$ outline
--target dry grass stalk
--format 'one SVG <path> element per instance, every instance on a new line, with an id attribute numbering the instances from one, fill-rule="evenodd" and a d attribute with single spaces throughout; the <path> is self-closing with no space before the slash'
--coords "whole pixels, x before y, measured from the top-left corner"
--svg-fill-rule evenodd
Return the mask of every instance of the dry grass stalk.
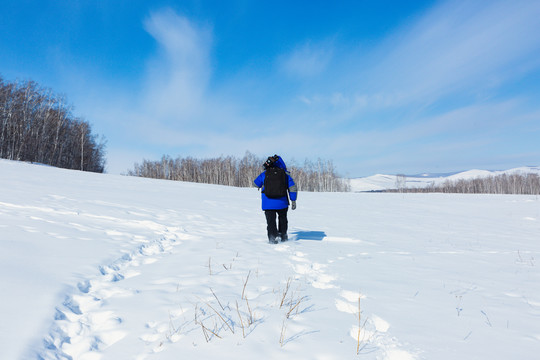
<path id="1" fill-rule="evenodd" d="M 281 309 L 283 305 L 288 292 L 290 287 L 291 282 L 291 278 L 289 277 L 287 281 L 287 283 L 284 291 L 283 294 L 280 304 L 280 309 Z"/>
<path id="2" fill-rule="evenodd" d="M 240 314 L 238 302 L 236 300 L 236 307 L 242 329 L 243 336 L 244 338 L 246 337 L 245 332 L 245 330 L 241 314 Z"/>
<path id="3" fill-rule="evenodd" d="M 231 331 L 234 335 L 234 331 L 233 329 L 228 323 L 221 315 L 218 311 L 213 308 L 209 303 L 206 303 L 207 306 L 215 312 L 222 321 Z"/>
<path id="4" fill-rule="evenodd" d="M 171 335 L 176 333 L 180 330 L 175 328 L 172 317 L 170 310 L 168 313 L 169 315 L 169 332 Z"/>
<path id="5" fill-rule="evenodd" d="M 298 310 L 300 303 L 307 297 L 303 296 L 305 297 L 298 298 L 295 305 L 293 307 L 293 303 L 291 300 L 291 305 L 289 310 L 286 315 L 286 318 L 289 318 L 292 312 L 296 307 L 297 311 L 296 314 L 298 314 Z"/>
<path id="6" fill-rule="evenodd" d="M 241 299 L 244 299 L 245 297 L 245 291 L 250 275 L 251 271 L 251 269 L 248 273 L 247 277 L 244 283 Z"/>
<path id="7" fill-rule="evenodd" d="M 209 332 L 218 338 L 221 339 L 221 337 L 214 331 L 204 326 L 205 325 L 201 322 L 200 324 L 202 328 L 204 334 L 207 342 L 211 341 L 210 340 L 210 338 L 207 332 Z"/>
<path id="8" fill-rule="evenodd" d="M 281 347 L 285 346 L 284 345 L 285 336 L 286 328 L 286 317 L 283 321 L 281 330 L 279 342 Z"/>
<path id="9" fill-rule="evenodd" d="M 358 324 L 357 343 L 357 350 L 356 352 L 358 356 L 360 348 L 360 344 L 361 320 L 361 315 L 360 300 L 360 296 L 358 299 Z"/>
<path id="10" fill-rule="evenodd" d="M 214 296 L 218 302 L 218 303 L 222 309 L 223 310 L 225 310 L 217 296 L 212 289 L 211 287 L 210 289 L 211 291 Z"/>
<path id="11" fill-rule="evenodd" d="M 365 321 L 364 324 L 364 326 L 362 325 L 361 320 L 361 297 L 359 294 L 358 301 L 358 325 L 357 344 L 357 355 L 359 355 L 360 349 L 360 345 L 361 341 L 360 336 L 362 329 L 365 325 Z"/>
<path id="12" fill-rule="evenodd" d="M 248 326 L 251 326 L 254 322 L 254 317 L 251 309 L 247 298 L 245 298 L 245 299 L 247 306 L 249 314 L 248 321 Z"/>
<path id="13" fill-rule="evenodd" d="M 214 323 L 214 330 L 207 329 L 210 331 L 210 332 L 218 338 L 221 339 L 222 337 L 217 334 L 217 325 L 218 324 Z"/>
<path id="14" fill-rule="evenodd" d="M 206 342 L 208 343 L 209 341 L 209 337 L 207 333 L 206 328 L 202 323 L 200 323 L 203 333 L 205 337 Z"/>

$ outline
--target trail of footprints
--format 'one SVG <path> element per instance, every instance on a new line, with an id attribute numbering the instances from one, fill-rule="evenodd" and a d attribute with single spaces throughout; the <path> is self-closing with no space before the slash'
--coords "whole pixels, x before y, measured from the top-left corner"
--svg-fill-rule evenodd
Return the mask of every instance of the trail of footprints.
<path id="1" fill-rule="evenodd" d="M 102 309 L 107 299 L 134 295 L 135 290 L 125 289 L 118 283 L 124 279 L 139 275 L 138 266 L 155 262 L 160 254 L 170 251 L 172 247 L 180 243 L 180 237 L 176 228 L 170 228 L 159 238 L 139 246 L 135 252 L 127 254 L 112 263 L 99 268 L 100 274 L 93 278 L 81 281 L 72 290 L 68 292 L 62 304 L 57 306 L 53 324 L 44 341 L 44 348 L 37 355 L 38 359 L 68 359 L 95 360 L 101 357 L 99 350 L 102 350 L 124 338 L 127 334 L 122 329 L 122 318 L 112 311 Z"/>
<path id="2" fill-rule="evenodd" d="M 296 250 L 290 257 L 292 261 L 292 266 L 296 274 L 305 278 L 308 284 L 317 289 L 332 289 L 339 293 L 335 300 L 335 306 L 338 311 L 351 314 L 351 326 L 349 332 L 350 336 L 356 341 L 360 340 L 360 345 L 359 349 L 360 353 L 364 352 L 380 351 L 384 360 L 411 360 L 415 358 L 412 354 L 399 348 L 399 344 L 396 338 L 392 337 L 388 332 L 390 325 L 388 322 L 374 314 L 366 315 L 359 305 L 359 301 L 366 298 L 366 295 L 353 291 L 341 289 L 336 285 L 333 284 L 335 277 L 327 273 L 329 265 L 312 262 L 307 258 L 306 254 Z M 361 320 L 359 325 L 358 318 L 359 310 L 365 320 Z M 288 247 L 278 247 L 276 251 L 286 251 Z"/>
<path id="3" fill-rule="evenodd" d="M 99 268 L 100 274 L 93 278 L 81 281 L 66 296 L 62 304 L 57 307 L 53 325 L 44 340 L 44 347 L 37 357 L 44 360 L 57 359 L 67 359 L 96 360 L 101 358 L 100 351 L 123 339 L 127 334 L 122 328 L 123 319 L 112 311 L 102 309 L 109 298 L 133 296 L 136 291 L 122 287 L 119 282 L 125 279 L 139 275 L 138 267 L 158 260 L 160 254 L 168 252 L 176 245 L 180 244 L 183 234 L 172 227 L 158 239 L 142 245 L 133 253 L 126 254 L 112 263 Z M 314 288 L 336 292 L 334 304 L 338 311 L 351 314 L 351 325 L 348 334 L 355 340 L 360 339 L 361 343 L 360 352 L 380 352 L 384 360 L 402 360 L 415 359 L 412 355 L 400 349 L 398 341 L 387 333 L 391 324 L 374 314 L 367 316 L 362 312 L 362 318 L 367 319 L 358 325 L 359 299 L 367 298 L 364 294 L 339 288 L 334 282 L 336 278 L 328 273 L 329 264 L 314 263 L 301 251 L 292 251 L 289 256 L 292 267 L 296 275 Z M 147 322 L 148 333 L 140 337 L 155 353 L 163 350 L 163 334 L 170 332 L 169 324 L 157 322 Z M 277 246 L 275 250 L 287 253 L 292 250 L 289 245 Z M 172 332 L 171 342 L 177 342 L 179 334 Z M 175 318 L 181 316 L 181 312 L 177 314 L 170 314 Z M 141 354 L 141 360 L 146 355 Z"/>

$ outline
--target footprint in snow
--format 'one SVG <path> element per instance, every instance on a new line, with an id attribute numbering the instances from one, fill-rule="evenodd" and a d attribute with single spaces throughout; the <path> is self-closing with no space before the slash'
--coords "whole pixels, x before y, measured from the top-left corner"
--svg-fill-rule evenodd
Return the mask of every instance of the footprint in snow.
<path id="1" fill-rule="evenodd" d="M 37 354 L 39 359 L 97 359 L 101 358 L 99 351 L 123 339 L 128 334 L 121 329 L 122 317 L 111 311 L 103 309 L 105 299 L 132 296 L 137 292 L 120 287 L 120 282 L 125 279 L 139 275 L 140 272 L 132 268 L 145 264 L 157 261 L 157 255 L 168 252 L 173 246 L 178 244 L 177 236 L 172 236 L 163 236 L 158 240 L 142 245 L 134 252 L 123 256 L 110 264 L 98 267 L 100 274 L 91 279 L 82 280 L 67 294 L 63 303 L 56 308 L 54 321 L 48 334 L 44 340 L 44 348 Z"/>
<path id="2" fill-rule="evenodd" d="M 373 313 L 366 317 L 361 307 L 361 300 L 367 297 L 359 292 L 344 290 L 339 293 L 340 297 L 335 299 L 336 310 L 354 315 L 355 324 L 351 326 L 349 333 L 352 338 L 358 343 L 360 355 L 363 350 L 370 352 L 377 350 L 384 354 L 383 360 L 411 360 L 416 358 L 413 355 L 406 351 L 398 348 L 395 338 L 391 337 L 388 333 L 391 324 Z"/>

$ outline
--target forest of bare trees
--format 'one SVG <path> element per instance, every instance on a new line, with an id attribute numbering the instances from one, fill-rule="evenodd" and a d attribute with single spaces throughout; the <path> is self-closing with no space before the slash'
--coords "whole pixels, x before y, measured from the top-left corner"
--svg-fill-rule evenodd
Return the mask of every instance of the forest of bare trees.
<path id="1" fill-rule="evenodd" d="M 32 81 L 18 82 L 6 82 L 0 76 L 0 158 L 41 163 L 58 167 L 79 170 L 97 172 L 104 172 L 105 158 L 104 154 L 105 142 L 92 133 L 89 123 L 72 115 L 71 109 L 62 97 L 53 94 L 51 90 L 42 88 L 36 83 Z"/>
<path id="2" fill-rule="evenodd" d="M 253 181 L 263 170 L 262 166 L 264 160 L 247 151 L 245 155 L 241 160 L 232 156 L 207 159 L 184 158 L 180 157 L 173 159 L 169 156 L 164 156 L 158 161 L 143 160 L 141 164 L 136 163 L 133 170 L 129 170 L 126 175 L 152 178 L 193 182 L 224 185 L 240 187 L 253 187 Z M 332 161 L 324 161 L 319 159 L 317 162 L 305 161 L 302 167 L 296 165 L 292 163 L 287 166 L 300 191 L 324 191 L 335 192 L 350 191 L 350 186 L 347 180 L 342 179 L 336 174 Z"/>
<path id="3" fill-rule="evenodd" d="M 522 174 L 516 173 L 514 174 L 503 174 L 495 176 L 477 178 L 468 180 L 462 179 L 454 181 L 448 180 L 440 185 L 433 185 L 423 188 L 401 188 L 394 191 L 407 192 L 420 192 L 425 193 L 429 192 L 452 193 L 475 194 L 511 194 L 540 195 L 540 176 L 534 173 Z"/>

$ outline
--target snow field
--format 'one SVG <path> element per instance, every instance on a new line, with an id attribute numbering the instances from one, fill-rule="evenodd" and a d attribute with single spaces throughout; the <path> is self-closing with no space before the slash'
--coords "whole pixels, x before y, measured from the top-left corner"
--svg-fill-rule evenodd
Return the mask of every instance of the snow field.
<path id="1" fill-rule="evenodd" d="M 291 241 L 275 245 L 267 244 L 258 190 L 81 173 L 0 160 L 0 278 L 2 282 L 2 315 L 0 353 L 7 359 L 119 359 L 236 358 L 351 359 L 355 358 L 401 360 L 407 359 L 506 358 L 535 359 L 540 341 L 540 273 L 537 262 L 540 251 L 540 203 L 535 196 L 468 196 L 433 194 L 300 194 L 297 211 L 289 211 Z"/>

